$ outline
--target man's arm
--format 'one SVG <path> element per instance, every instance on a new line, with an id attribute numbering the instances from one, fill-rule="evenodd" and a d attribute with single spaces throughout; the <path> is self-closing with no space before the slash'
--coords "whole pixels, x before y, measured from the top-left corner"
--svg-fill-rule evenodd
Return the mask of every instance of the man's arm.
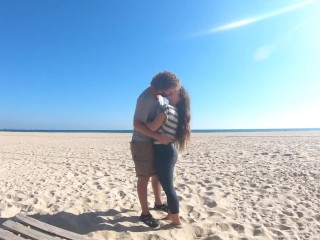
<path id="1" fill-rule="evenodd" d="M 145 124 L 140 122 L 136 120 L 134 120 L 134 129 L 140 132 L 146 136 L 150 137 L 162 143 L 163 144 L 168 144 L 170 141 L 170 139 L 168 135 L 163 134 L 159 134 L 155 132 L 153 132 L 147 128 Z"/>

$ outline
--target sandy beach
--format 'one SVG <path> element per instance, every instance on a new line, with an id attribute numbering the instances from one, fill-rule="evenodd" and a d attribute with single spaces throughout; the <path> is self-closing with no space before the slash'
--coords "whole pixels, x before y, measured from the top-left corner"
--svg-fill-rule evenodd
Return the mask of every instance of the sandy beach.
<path id="1" fill-rule="evenodd" d="M 320 239 L 320 132 L 281 132 L 259 133 L 201 133 L 193 134 L 191 144 L 186 152 L 180 154 L 176 168 L 175 183 L 180 202 L 181 216 L 185 226 L 181 229 L 170 229 L 167 222 L 160 220 L 160 229 L 151 229 L 139 222 L 140 208 L 136 192 L 136 178 L 129 147 L 131 134 L 91 133 L 34 133 L 0 132 L 0 224 L 20 212 L 53 225 L 98 239 L 134 239 L 138 240 L 165 239 L 203 239 L 207 240 L 232 239 Z M 149 185 L 149 204 L 151 208 L 155 202 Z M 158 220 L 166 214 L 152 210 L 150 211 Z"/>

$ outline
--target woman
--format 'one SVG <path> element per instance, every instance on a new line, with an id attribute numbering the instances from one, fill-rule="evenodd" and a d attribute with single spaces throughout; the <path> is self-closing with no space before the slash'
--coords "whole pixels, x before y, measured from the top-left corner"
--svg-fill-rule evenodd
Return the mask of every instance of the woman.
<path id="1" fill-rule="evenodd" d="M 161 184 L 166 194 L 169 211 L 167 216 L 163 219 L 172 221 L 170 222 L 176 227 L 182 227 L 179 215 L 179 202 L 173 183 L 174 167 L 178 157 L 176 148 L 181 151 L 185 149 L 190 139 L 190 98 L 185 88 L 181 87 L 179 91 L 174 92 L 170 96 L 166 96 L 169 101 L 169 105 L 164 105 L 161 112 L 156 117 L 153 122 L 150 122 L 145 125 L 151 130 L 160 132 L 158 133 L 164 133 L 169 135 L 171 139 L 171 143 L 164 145 L 157 141 L 154 142 L 155 162 L 155 170 Z"/>

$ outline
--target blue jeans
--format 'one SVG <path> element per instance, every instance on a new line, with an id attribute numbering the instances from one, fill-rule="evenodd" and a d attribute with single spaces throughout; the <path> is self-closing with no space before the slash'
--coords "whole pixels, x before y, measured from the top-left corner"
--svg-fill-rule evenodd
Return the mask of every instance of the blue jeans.
<path id="1" fill-rule="evenodd" d="M 178 155 L 176 150 L 173 144 L 164 145 L 162 144 L 154 144 L 155 160 L 155 169 L 161 185 L 167 197 L 168 208 L 169 208 L 171 214 L 175 214 L 179 213 L 179 202 L 173 183 L 174 167 L 178 159 Z"/>

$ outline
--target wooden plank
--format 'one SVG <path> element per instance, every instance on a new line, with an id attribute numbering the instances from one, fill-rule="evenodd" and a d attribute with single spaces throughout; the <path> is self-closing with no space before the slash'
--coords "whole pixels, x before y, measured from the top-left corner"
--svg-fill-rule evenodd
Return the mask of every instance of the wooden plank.
<path id="1" fill-rule="evenodd" d="M 41 232 L 35 230 L 27 227 L 19 223 L 15 222 L 11 221 L 13 220 L 9 220 L 4 223 L 3 224 L 4 227 L 9 230 L 15 233 L 17 233 L 32 239 L 33 240 L 59 240 L 57 239 L 63 240 L 60 238 L 54 237 Z"/>
<path id="2" fill-rule="evenodd" d="M 3 240 L 27 240 L 24 238 L 20 237 L 17 235 L 13 234 L 13 233 L 6 230 L 0 228 L 0 239 Z"/>
<path id="3" fill-rule="evenodd" d="M 20 213 L 15 216 L 17 221 L 18 221 L 24 224 L 28 225 L 46 232 L 48 232 L 63 238 L 70 240 L 96 240 L 87 236 L 78 234 L 73 232 L 62 229 L 48 224 L 35 219 L 27 216 L 23 214 Z"/>

